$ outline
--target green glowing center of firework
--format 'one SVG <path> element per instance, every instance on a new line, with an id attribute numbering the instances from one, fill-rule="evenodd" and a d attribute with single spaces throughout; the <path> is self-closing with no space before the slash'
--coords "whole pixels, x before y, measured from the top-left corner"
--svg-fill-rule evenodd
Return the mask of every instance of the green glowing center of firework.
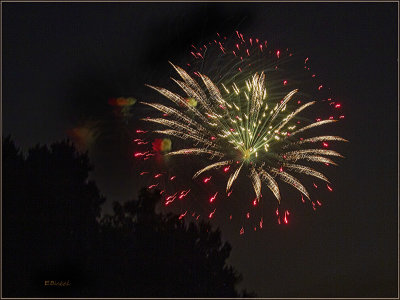
<path id="1" fill-rule="evenodd" d="M 251 156 L 251 150 L 249 149 L 245 149 L 247 150 L 243 150 L 243 159 L 245 160 L 249 160 Z"/>

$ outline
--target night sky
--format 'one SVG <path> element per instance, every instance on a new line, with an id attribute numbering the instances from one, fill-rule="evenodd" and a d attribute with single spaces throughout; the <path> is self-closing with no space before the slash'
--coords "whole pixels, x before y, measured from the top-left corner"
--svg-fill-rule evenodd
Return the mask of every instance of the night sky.
<path id="1" fill-rule="evenodd" d="M 254 291 L 261 297 L 398 297 L 398 291 L 398 147 L 398 39 L 398 3 L 105 3 L 4 3 L 2 7 L 2 80 L 3 137 L 10 134 L 18 145 L 26 149 L 38 143 L 51 143 L 65 138 L 71 129 L 91 121 L 100 124 L 101 136 L 89 152 L 95 168 L 92 176 L 107 199 L 104 210 L 109 211 L 113 201 L 125 201 L 134 198 L 141 187 L 136 178 L 137 170 L 132 159 L 131 130 L 137 127 L 141 106 L 133 106 L 133 115 L 126 123 L 116 119 L 108 102 L 109 97 L 126 96 L 149 101 L 156 95 L 145 84 L 163 85 L 172 73 L 168 61 L 178 61 L 188 54 L 191 43 L 213 38 L 216 32 L 231 34 L 236 30 L 292 48 L 312 59 L 314 68 L 329 85 L 342 104 L 346 117 L 337 127 L 335 133 L 351 141 L 337 148 L 346 157 L 331 175 L 335 191 L 324 200 L 324 206 L 315 212 L 311 208 L 293 211 L 290 224 L 282 227 L 271 223 L 262 230 L 239 235 L 236 224 L 216 218 L 215 224 L 221 227 L 223 237 L 232 244 L 231 263 L 244 277 L 241 287 Z M 274 211 L 267 211 L 264 216 L 273 218 Z"/>

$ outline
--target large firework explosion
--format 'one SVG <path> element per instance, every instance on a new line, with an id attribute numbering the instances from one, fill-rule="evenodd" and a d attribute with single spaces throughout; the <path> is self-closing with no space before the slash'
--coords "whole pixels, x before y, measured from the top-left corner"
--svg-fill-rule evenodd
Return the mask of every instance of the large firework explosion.
<path id="1" fill-rule="evenodd" d="M 168 139 L 169 149 L 155 148 L 153 143 L 153 151 L 136 152 L 135 156 L 145 160 L 164 152 L 163 157 L 180 156 L 203 156 L 205 166 L 190 176 L 194 179 L 219 169 L 231 174 L 226 178 L 225 193 L 229 198 L 233 187 L 241 177 L 249 177 L 254 191 L 251 201 L 254 206 L 268 197 L 262 197 L 262 182 L 266 185 L 280 205 L 282 199 L 279 182 L 285 182 L 300 191 L 302 202 L 306 198 L 312 203 L 314 211 L 321 202 L 312 200 L 307 189 L 297 177 L 299 175 L 308 175 L 324 182 L 328 190 L 333 191 L 328 179 L 324 174 L 307 165 L 314 163 L 329 165 L 337 165 L 331 157 L 344 157 L 337 152 L 328 148 L 328 141 L 347 141 L 339 136 L 327 135 L 317 135 L 305 136 L 314 128 L 334 123 L 345 116 L 341 115 L 310 121 L 300 117 L 319 102 L 324 102 L 334 109 L 338 109 L 342 106 L 330 98 L 319 100 L 307 100 L 310 96 L 299 90 L 316 84 L 316 81 L 305 80 L 303 76 L 292 76 L 288 70 L 294 60 L 290 51 L 270 50 L 266 41 L 262 42 L 258 39 L 246 39 L 236 31 L 236 39 L 220 38 L 199 47 L 192 46 L 191 54 L 193 61 L 187 63 L 188 71 L 171 63 L 181 79 L 172 79 L 181 89 L 180 94 L 164 88 L 148 85 L 170 101 L 169 103 L 142 103 L 162 113 L 161 117 L 149 117 L 142 119 L 147 122 L 155 123 L 158 128 L 152 131 L 160 136 L 182 141 L 179 150 L 170 151 L 172 142 Z M 185 189 L 165 196 L 165 206 L 177 199 L 181 199 L 189 193 L 190 189 Z M 314 80 L 316 75 L 311 73 L 306 58 L 301 61 L 308 76 Z M 221 191 L 217 191 L 208 201 L 212 203 Z M 287 223 L 289 213 L 286 209 L 282 221 Z M 136 139 L 137 144 L 147 144 L 143 139 Z M 213 176 L 207 176 L 202 181 L 206 184 Z M 323 84 L 317 84 L 316 90 L 321 92 Z M 157 173 L 152 178 L 160 178 L 165 173 Z M 158 183 L 149 186 L 149 188 L 160 187 Z M 210 219 L 215 213 L 215 209 L 209 215 Z M 169 173 L 165 178 L 174 179 Z M 187 216 L 187 209 L 180 217 Z M 279 211 L 277 208 L 278 222 L 280 223 Z M 262 227 L 262 217 L 258 226 Z M 290 88 L 297 84 L 299 88 Z"/>

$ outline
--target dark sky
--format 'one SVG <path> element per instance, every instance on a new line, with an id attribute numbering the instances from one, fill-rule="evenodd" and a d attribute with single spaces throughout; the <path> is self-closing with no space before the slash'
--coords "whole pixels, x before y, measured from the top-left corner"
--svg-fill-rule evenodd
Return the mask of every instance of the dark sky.
<path id="1" fill-rule="evenodd" d="M 25 149 L 38 143 L 50 143 L 64 138 L 68 130 L 88 120 L 100 121 L 104 139 L 90 154 L 95 167 L 93 177 L 108 200 L 107 209 L 112 201 L 125 201 L 134 197 L 140 187 L 135 182 L 129 142 L 129 127 L 114 121 L 106 100 L 117 95 L 129 95 L 141 100 L 150 99 L 152 95 L 144 83 L 159 83 L 170 75 L 168 60 L 175 61 L 187 54 L 190 44 L 213 36 L 217 32 L 231 33 L 238 30 L 296 49 L 312 58 L 316 70 L 330 85 L 336 96 L 343 103 L 346 118 L 338 127 L 338 134 L 351 141 L 339 149 L 346 157 L 335 170 L 333 178 L 335 191 L 319 211 L 295 212 L 288 227 L 271 225 L 262 231 L 242 236 L 226 222 L 219 222 L 224 236 L 233 246 L 230 262 L 245 277 L 242 286 L 262 297 L 318 296 L 335 297 L 397 297 L 398 176 L 397 172 L 398 118 L 398 31 L 398 3 L 94 3 L 4 3 L 2 7 L 3 49 L 2 98 L 3 136 L 11 134 L 17 144 Z M 134 117 L 130 124 L 135 127 Z"/>

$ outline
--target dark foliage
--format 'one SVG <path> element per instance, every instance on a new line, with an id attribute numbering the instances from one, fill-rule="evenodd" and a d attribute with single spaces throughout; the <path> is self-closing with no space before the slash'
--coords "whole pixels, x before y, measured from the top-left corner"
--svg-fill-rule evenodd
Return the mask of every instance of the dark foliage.
<path id="1" fill-rule="evenodd" d="M 65 141 L 51 145 L 50 149 L 46 146 L 37 146 L 29 150 L 26 159 L 19 151 L 9 137 L 3 141 L 2 153 L 3 157 L 3 183 L 2 187 L 3 219 L 3 292 L 6 297 L 32 297 L 51 296 L 61 292 L 54 287 L 44 286 L 45 280 L 61 281 L 74 278 L 77 285 L 69 290 L 65 289 L 66 295 L 79 289 L 86 279 L 84 269 L 86 265 L 99 231 L 97 219 L 100 215 L 100 206 L 105 200 L 100 194 L 94 182 L 88 181 L 88 174 L 91 169 L 87 155 L 78 154 L 70 143 Z"/>
<path id="2" fill-rule="evenodd" d="M 78 153 L 68 141 L 53 144 L 49 147 L 39 145 L 29 150 L 25 158 L 9 137 L 3 140 L 3 199 L 3 296 L 8 297 L 238 297 L 235 286 L 241 279 L 232 267 L 225 265 L 231 250 L 229 243 L 222 243 L 219 230 L 212 230 L 210 224 L 204 223 L 187 225 L 175 215 L 160 215 L 155 212 L 160 199 L 159 191 L 152 193 L 142 189 L 138 200 L 129 201 L 124 204 L 114 203 L 114 213 L 100 218 L 101 206 L 104 200 L 94 182 L 87 180 L 91 168 L 87 155 Z M 45 286 L 45 280 L 70 282 L 71 286 Z M 243 291 L 242 296 L 255 296 Z"/>
<path id="3" fill-rule="evenodd" d="M 103 249 L 107 251 L 100 251 L 97 261 L 113 260 L 107 262 L 108 266 L 115 267 L 112 272 L 107 272 L 109 277 L 103 277 L 104 284 L 113 281 L 114 285 L 107 290 L 109 296 L 113 295 L 128 296 L 134 294 L 140 297 L 237 297 L 234 287 L 240 278 L 231 267 L 227 267 L 225 263 L 231 249 L 228 243 L 222 244 L 219 230 L 214 232 L 209 224 L 201 223 L 198 227 L 192 223 L 186 226 L 184 222 L 174 215 L 163 216 L 155 214 L 155 206 L 160 198 L 158 192 L 151 193 L 146 190 L 142 190 L 137 201 L 126 202 L 123 206 L 114 202 L 114 215 L 102 219 L 102 236 L 100 245 L 96 249 Z M 103 266 L 99 267 L 93 274 L 100 274 Z M 113 243 L 109 243 L 109 239 L 113 239 L 118 235 L 118 239 Z"/>

